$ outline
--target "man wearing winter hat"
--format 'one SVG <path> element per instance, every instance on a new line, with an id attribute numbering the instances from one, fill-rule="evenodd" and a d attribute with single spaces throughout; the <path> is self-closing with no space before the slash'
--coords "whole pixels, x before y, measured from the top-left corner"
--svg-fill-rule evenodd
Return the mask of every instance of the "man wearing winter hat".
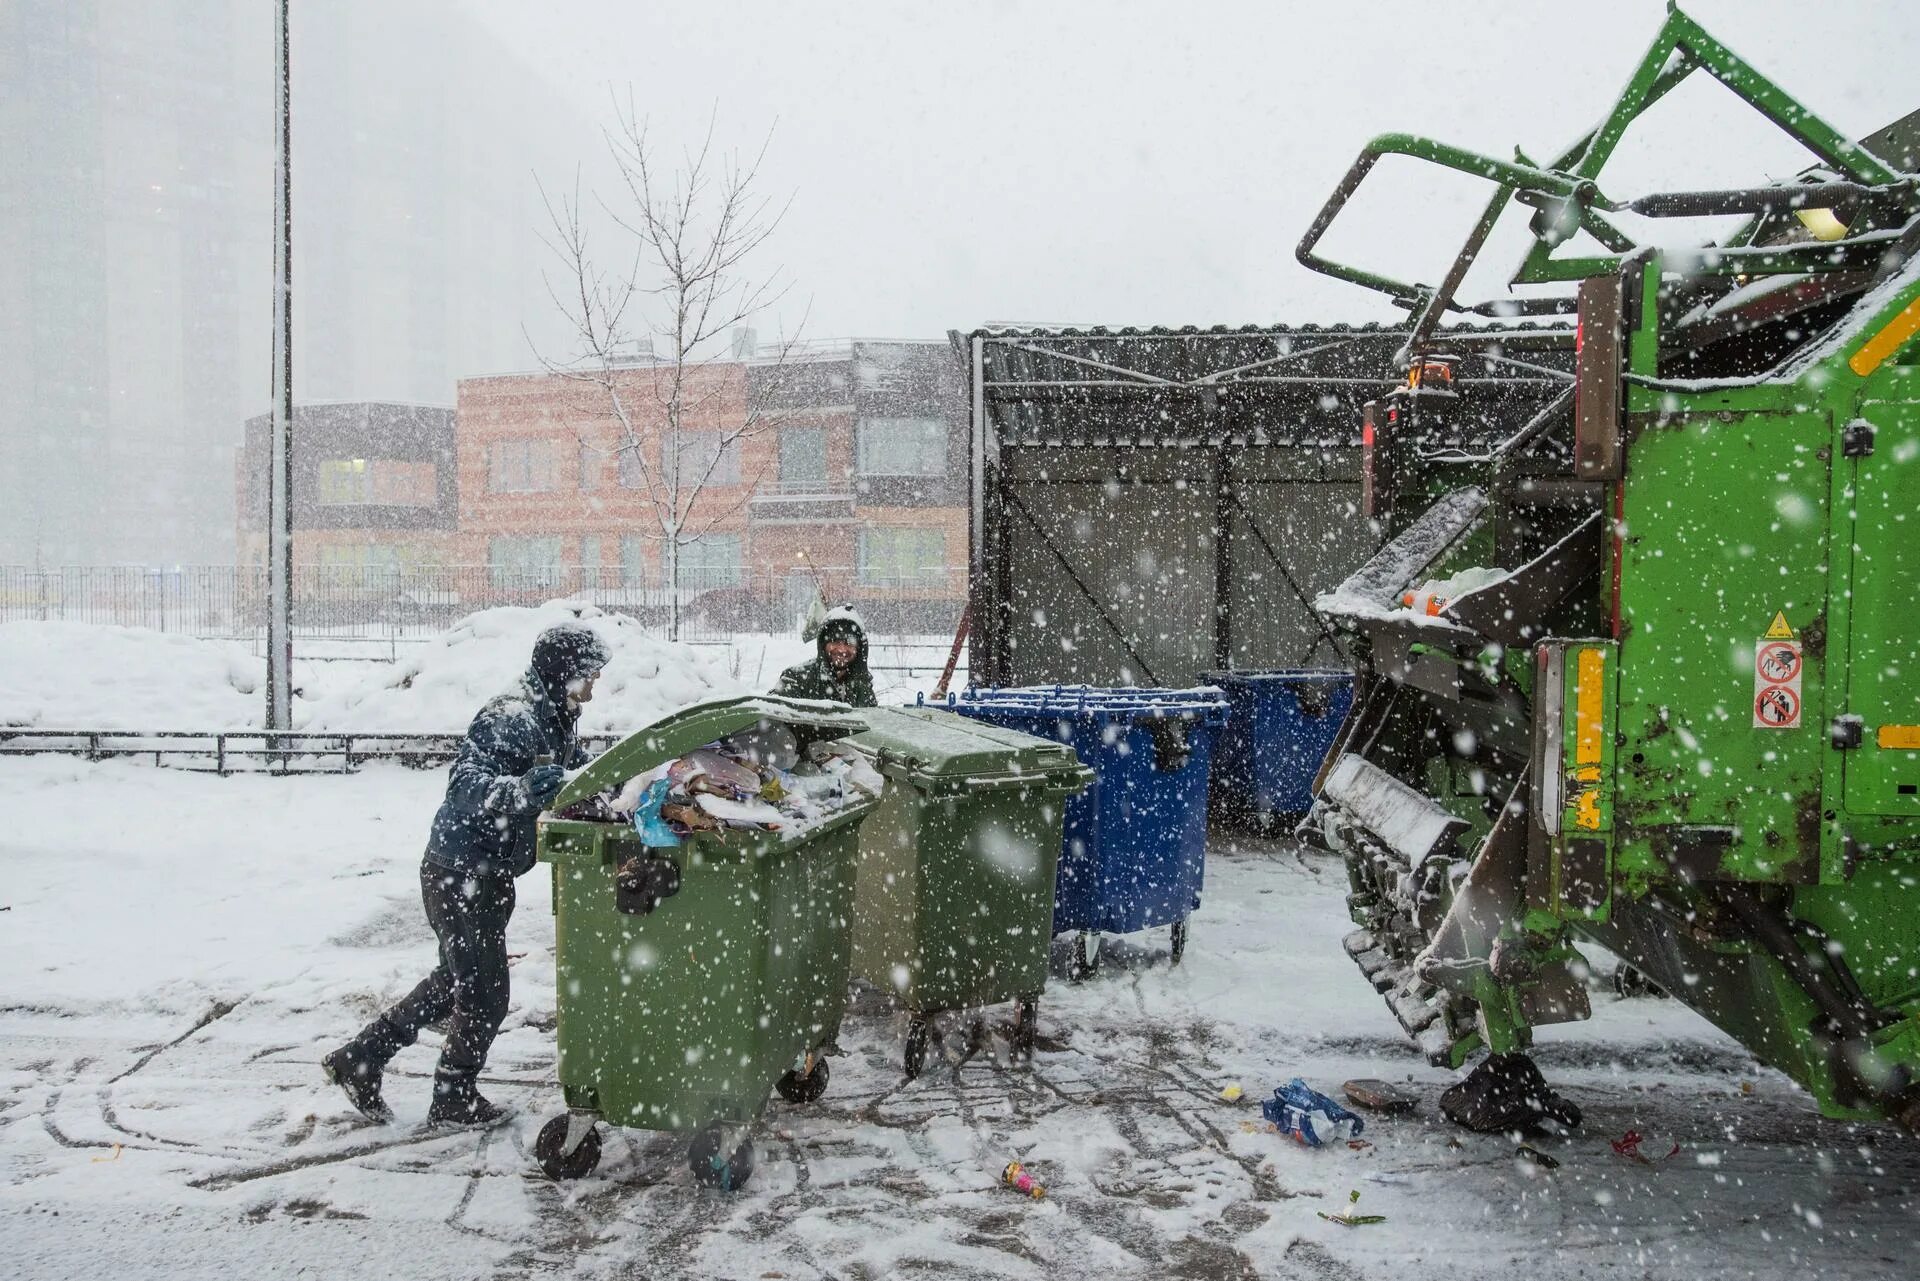
<path id="1" fill-rule="evenodd" d="M 848 605 L 827 612 L 816 637 L 816 658 L 783 671 L 774 693 L 789 697 L 842 702 L 857 707 L 872 707 L 878 705 L 868 664 L 868 641 L 860 616 Z"/>
<path id="2" fill-rule="evenodd" d="M 475 1083 L 508 1007 L 509 977 L 505 932 L 515 904 L 515 878 L 534 866 L 535 819 L 563 787 L 564 771 L 587 760 L 575 737 L 579 713 L 611 655 L 605 643 L 584 624 L 569 622 L 547 629 L 535 642 L 529 668 L 517 685 L 488 702 L 475 716 L 451 766 L 446 796 L 434 819 L 420 873 L 425 915 L 439 941 L 439 964 L 411 993 L 322 1060 L 323 1070 L 362 1114 L 379 1123 L 393 1119 L 381 1091 L 385 1063 L 429 1024 L 446 1020 L 446 1035 L 436 1072 L 428 1123 L 447 1126 L 492 1126 L 509 1114 L 479 1094 Z"/>

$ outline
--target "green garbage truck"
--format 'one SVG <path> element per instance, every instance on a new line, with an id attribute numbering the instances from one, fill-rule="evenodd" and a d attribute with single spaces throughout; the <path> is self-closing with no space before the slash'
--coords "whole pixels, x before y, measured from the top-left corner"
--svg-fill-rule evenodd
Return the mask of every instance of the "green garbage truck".
<path id="1" fill-rule="evenodd" d="M 835 738 L 865 728 L 860 715 L 828 705 L 757 696 L 691 706 L 620 740 L 567 784 L 539 825 L 537 856 L 552 867 L 556 939 L 558 1074 L 568 1111 L 549 1120 L 536 1141 L 536 1158 L 553 1177 L 580 1177 L 595 1168 L 601 1150 L 596 1123 L 692 1133 L 688 1162 L 697 1180 L 731 1190 L 744 1184 L 755 1168 L 751 1132 L 775 1089 L 792 1102 L 810 1102 L 823 1094 L 847 992 L 857 832 L 877 797 L 852 788 L 809 805 L 796 817 L 736 799 L 715 810 L 775 821 L 674 835 L 633 822 L 625 813 L 596 813 L 593 802 L 687 760 L 691 777 L 758 762 L 766 745 L 800 726 L 812 738 Z"/>
<path id="2" fill-rule="evenodd" d="M 1827 1116 L 1920 1122 L 1920 535 L 1920 112 L 1859 138 L 1839 131 L 1674 7 L 1619 99 L 1593 130 L 1550 159 L 1486 155 L 1415 135 L 1388 134 L 1369 143 L 1297 249 L 1308 267 L 1392 296 L 1410 312 L 1398 386 L 1366 407 L 1363 507 L 1387 537 L 1379 553 L 1316 607 L 1357 643 L 1360 683 L 1301 833 L 1346 860 L 1354 925 L 1346 950 L 1435 1064 L 1478 1065 L 1442 1102 L 1455 1121 L 1493 1130 L 1550 1116 L 1577 1123 L 1526 1055 L 1534 1028 L 1591 1013 L 1579 943 L 1603 947 L 1805 1087 Z M 1612 187 L 1605 167 L 1631 124 L 1694 74 L 1710 75 L 1807 149 L 1802 172 L 1733 189 L 1627 192 Z M 1403 280 L 1323 254 L 1320 239 L 1381 157 L 1404 156 L 1486 181 L 1490 199 L 1455 258 L 1430 280 Z M 1492 353 L 1558 390 L 1523 416 L 1492 407 L 1454 370 L 1460 352 Z M 1524 253 L 1508 294 L 1477 302 L 1461 292 L 1486 248 L 1512 228 Z M 1733 231 L 1677 248 L 1673 219 L 1716 219 Z"/>

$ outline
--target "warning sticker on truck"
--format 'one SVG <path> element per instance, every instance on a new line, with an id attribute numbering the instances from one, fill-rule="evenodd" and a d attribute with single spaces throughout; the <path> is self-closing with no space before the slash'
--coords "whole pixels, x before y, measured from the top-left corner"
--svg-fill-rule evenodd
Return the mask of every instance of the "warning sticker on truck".
<path id="1" fill-rule="evenodd" d="M 1799 696 L 1791 687 L 1777 686 L 1765 686 L 1755 697 L 1755 727 L 1780 729 L 1793 728 L 1798 724 L 1800 712 Z"/>
<path id="2" fill-rule="evenodd" d="M 1753 727 L 1767 729 L 1792 729 L 1800 727 L 1802 709 L 1801 686 L 1803 659 L 1800 641 L 1778 637 L 1778 633 L 1784 632 L 1790 637 L 1783 615 L 1776 615 L 1774 624 L 1756 644 L 1754 663 L 1754 700 Z"/>

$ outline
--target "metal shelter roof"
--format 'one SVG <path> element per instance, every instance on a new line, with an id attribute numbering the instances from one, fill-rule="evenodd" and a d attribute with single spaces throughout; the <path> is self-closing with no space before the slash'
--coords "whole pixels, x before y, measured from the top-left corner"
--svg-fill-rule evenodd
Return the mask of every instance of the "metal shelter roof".
<path id="1" fill-rule="evenodd" d="M 1403 326 L 1337 324 L 1230 328 L 983 329 L 950 335 L 958 356 L 973 369 L 977 407 L 1001 447 L 1100 445 L 1179 446 L 1224 445 L 1285 447 L 1359 445 L 1360 406 L 1402 382 L 1398 356 L 1410 332 Z M 1550 330 L 1457 330 L 1473 340 L 1456 354 L 1455 385 L 1557 388 L 1570 380 L 1570 352 L 1531 350 L 1532 342 L 1553 336 Z M 1500 340 L 1508 333 L 1524 354 L 1509 355 Z"/>

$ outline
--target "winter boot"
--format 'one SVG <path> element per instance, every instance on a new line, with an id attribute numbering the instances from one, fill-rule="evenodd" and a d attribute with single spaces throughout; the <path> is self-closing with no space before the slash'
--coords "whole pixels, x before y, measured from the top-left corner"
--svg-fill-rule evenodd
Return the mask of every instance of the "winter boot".
<path id="1" fill-rule="evenodd" d="M 433 1100 L 427 1118 L 428 1126 L 440 1128 L 488 1128 L 505 1121 L 512 1115 L 510 1110 L 494 1104 L 479 1094 L 472 1075 L 441 1070 L 436 1072 Z"/>
<path id="2" fill-rule="evenodd" d="M 322 1058 L 321 1065 L 328 1080 L 341 1088 L 354 1108 L 370 1121 L 380 1124 L 390 1123 L 394 1115 L 382 1096 L 382 1080 L 384 1060 L 370 1053 L 355 1041 L 334 1050 Z"/>
<path id="3" fill-rule="evenodd" d="M 1549 1121 L 1571 1130 L 1581 1122 L 1581 1109 L 1551 1090 L 1531 1058 L 1521 1053 L 1493 1054 L 1465 1079 L 1448 1088 L 1440 1097 L 1441 1110 L 1450 1120 L 1466 1128 L 1483 1133 L 1533 1132 Z"/>

